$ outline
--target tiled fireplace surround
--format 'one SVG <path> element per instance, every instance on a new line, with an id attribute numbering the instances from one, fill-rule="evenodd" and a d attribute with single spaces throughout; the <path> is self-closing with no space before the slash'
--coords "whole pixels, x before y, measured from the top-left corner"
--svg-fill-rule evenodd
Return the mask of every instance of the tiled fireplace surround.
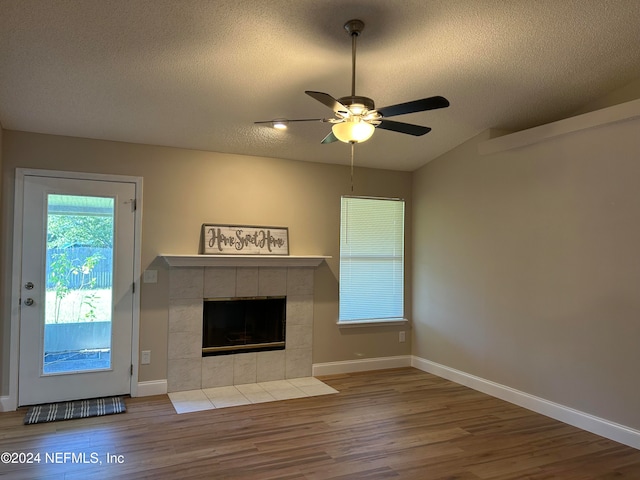
<path id="1" fill-rule="evenodd" d="M 243 266 L 181 266 L 170 268 L 168 356 L 168 391 L 173 392 L 312 376 L 313 292 L 314 267 L 264 266 L 257 267 Z M 203 298 L 216 298 L 267 296 L 283 296 L 287 297 L 286 315 L 285 350 L 202 357 Z"/>

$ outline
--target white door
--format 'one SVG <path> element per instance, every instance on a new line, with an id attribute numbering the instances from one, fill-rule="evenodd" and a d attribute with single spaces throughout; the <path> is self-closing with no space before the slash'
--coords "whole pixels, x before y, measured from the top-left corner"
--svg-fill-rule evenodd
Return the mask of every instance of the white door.
<path id="1" fill-rule="evenodd" d="M 135 183 L 24 175 L 20 321 L 20 337 L 18 403 L 24 405 L 125 394 L 131 391 L 134 265 L 135 257 Z"/>

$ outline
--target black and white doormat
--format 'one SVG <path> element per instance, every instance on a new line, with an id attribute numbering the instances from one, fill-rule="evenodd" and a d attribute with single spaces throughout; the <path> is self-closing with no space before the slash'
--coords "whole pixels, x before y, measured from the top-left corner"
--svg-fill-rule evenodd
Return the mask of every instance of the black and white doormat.
<path id="1" fill-rule="evenodd" d="M 64 402 L 32 406 L 28 410 L 24 420 L 24 425 L 73 419 L 107 415 L 122 413 L 126 411 L 126 407 L 122 397 L 107 397 L 87 400 L 83 400 Z"/>

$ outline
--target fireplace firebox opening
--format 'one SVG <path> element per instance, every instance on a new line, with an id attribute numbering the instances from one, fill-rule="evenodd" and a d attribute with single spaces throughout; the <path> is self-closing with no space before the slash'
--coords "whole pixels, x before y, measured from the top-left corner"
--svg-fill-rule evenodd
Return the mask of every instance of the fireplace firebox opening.
<path id="1" fill-rule="evenodd" d="M 286 296 L 274 296 L 270 297 L 249 297 L 204 299 L 203 318 L 203 333 L 202 356 L 208 356 L 285 349 L 286 303 Z"/>

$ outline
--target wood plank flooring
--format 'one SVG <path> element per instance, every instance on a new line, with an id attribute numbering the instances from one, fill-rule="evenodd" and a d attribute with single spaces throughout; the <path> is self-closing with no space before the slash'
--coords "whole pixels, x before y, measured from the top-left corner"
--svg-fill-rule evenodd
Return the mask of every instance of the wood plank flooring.
<path id="1" fill-rule="evenodd" d="M 121 415 L 26 426 L 22 425 L 25 410 L 0 414 L 0 452 L 40 452 L 40 464 L 0 464 L 0 477 L 10 479 L 66 480 L 77 479 L 298 479 L 321 480 L 335 479 L 498 480 L 545 480 L 640 479 L 640 450 L 627 447 L 423 372 L 408 368 L 320 378 L 341 392 L 337 394 L 176 415 L 167 395 L 126 399 L 128 411 Z"/>

